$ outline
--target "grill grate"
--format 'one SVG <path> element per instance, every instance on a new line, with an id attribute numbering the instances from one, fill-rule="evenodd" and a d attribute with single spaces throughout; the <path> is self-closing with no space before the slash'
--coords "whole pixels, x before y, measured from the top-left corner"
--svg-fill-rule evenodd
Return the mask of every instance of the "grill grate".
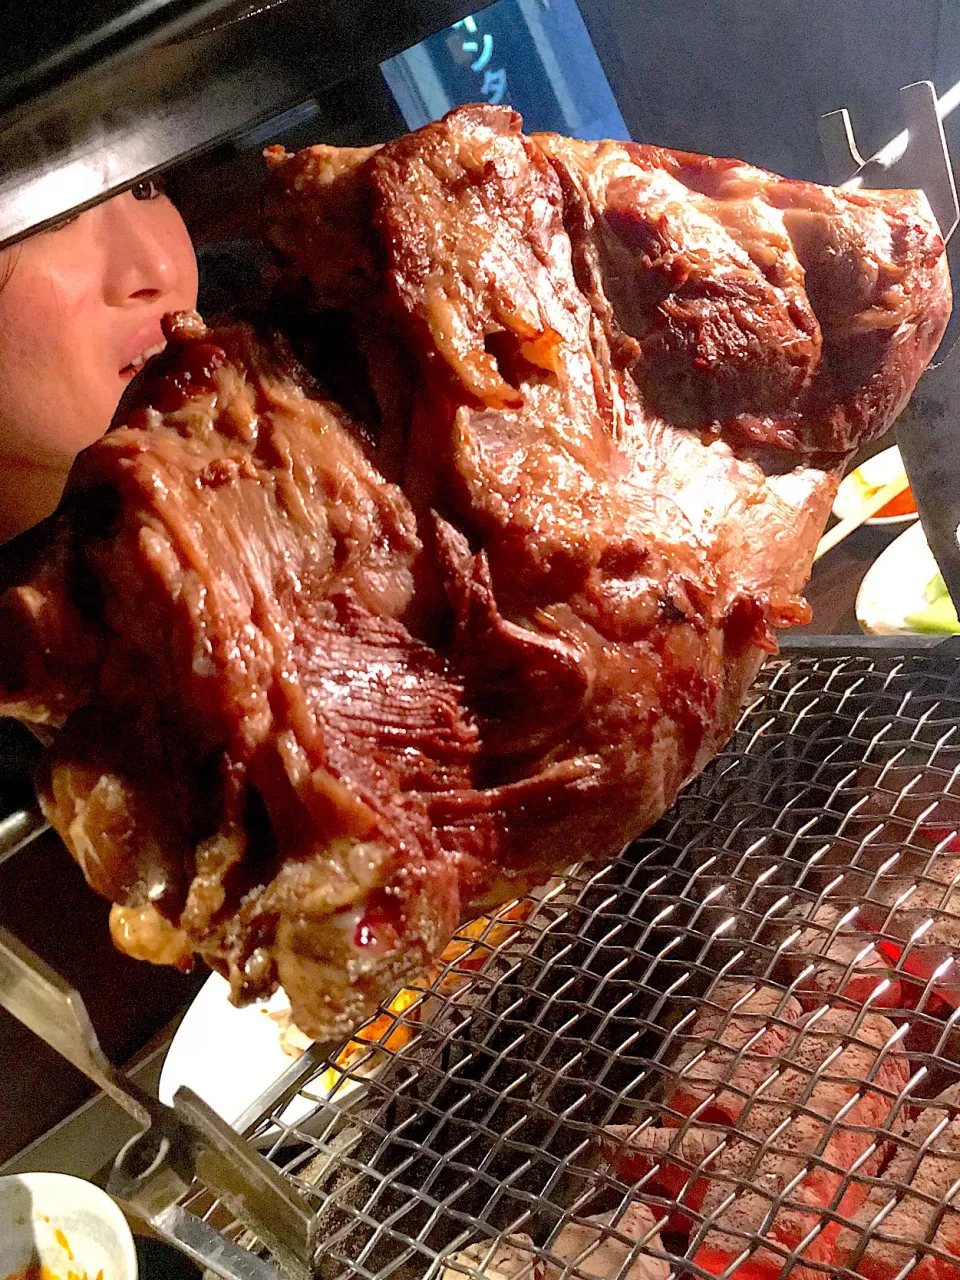
<path id="1" fill-rule="evenodd" d="M 318 1088 L 320 1073 L 301 1092 L 317 1106 L 292 1126 L 278 1104 L 251 1135 L 303 1189 L 321 1220 L 318 1272 L 327 1280 L 476 1276 L 600 1276 L 624 1280 L 680 1274 L 736 1274 L 743 1280 L 857 1271 L 885 1277 L 960 1273 L 960 1213 L 948 1207 L 954 1181 L 960 1188 L 960 1137 L 949 1124 L 957 1109 L 925 1113 L 940 1124 L 907 1136 L 925 1102 L 960 1081 L 960 964 L 960 819 L 960 661 L 941 652 L 784 657 L 766 665 L 732 741 L 661 823 L 607 866 L 581 865 L 553 884 L 509 930 L 490 922 L 488 959 L 481 969 L 456 961 L 392 1025 L 416 1032 L 369 1077 L 362 1060 L 345 1069 L 331 1098 Z M 599 1214 L 609 1223 L 571 1252 L 569 1225 Z M 532 1239 L 517 1271 L 497 1252 L 508 1234 Z M 930 1182 L 931 1151 L 950 1149 Z M 599 1128 L 628 1126 L 601 1144 Z M 660 1225 L 631 1207 L 649 1205 Z M 897 1202 L 917 1169 L 917 1188 Z M 872 1241 L 860 1230 L 875 1217 Z"/>

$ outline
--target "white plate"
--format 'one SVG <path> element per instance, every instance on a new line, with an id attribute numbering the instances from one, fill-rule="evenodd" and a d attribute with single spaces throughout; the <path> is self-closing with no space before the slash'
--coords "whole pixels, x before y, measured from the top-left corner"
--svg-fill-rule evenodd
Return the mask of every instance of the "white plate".
<path id="1" fill-rule="evenodd" d="M 290 1008 L 283 991 L 279 991 L 267 1002 L 238 1009 L 228 1001 L 229 983 L 215 973 L 205 983 L 188 1010 L 175 1035 L 163 1065 L 158 1092 L 161 1101 L 172 1105 L 174 1094 L 183 1084 L 190 1088 L 232 1125 L 255 1099 L 289 1067 L 294 1059 L 281 1049 L 280 1026 L 270 1015 Z M 296 1095 L 283 1113 L 284 1123 L 297 1124 L 316 1105 Z"/>
<path id="2" fill-rule="evenodd" d="M 189 1008 L 174 1037 L 164 1063 L 159 1084 L 159 1099 L 169 1105 L 181 1085 L 192 1089 L 231 1125 L 295 1060 L 281 1048 L 281 1026 L 274 1015 L 289 1011 L 289 1002 L 281 989 L 268 1002 L 239 1009 L 229 1003 L 229 983 L 216 973 L 207 980 Z M 468 963 L 471 953 L 488 954 L 513 938 L 533 907 L 531 899 L 547 898 L 563 884 L 553 881 L 522 900 L 529 907 L 521 917 L 509 915 L 521 904 L 507 903 L 492 918 L 482 917 L 458 929 L 445 956 L 466 972 L 476 967 Z M 354 1092 L 384 1062 L 384 1054 L 371 1046 L 355 1044 L 348 1077 L 331 1069 L 310 1084 L 310 1101 L 296 1094 L 280 1117 L 284 1124 L 299 1125 L 323 1097 L 335 1096 L 338 1103 Z M 403 1024 L 428 1022 L 436 1013 L 436 1001 L 420 989 L 404 989 L 391 1004 L 391 1009 L 407 1014 Z M 490 930 L 506 929 L 494 944 Z"/>
<path id="3" fill-rule="evenodd" d="M 215 973 L 206 981 L 178 1027 L 162 1068 L 158 1091 L 160 1100 L 171 1106 L 177 1090 L 184 1085 L 193 1090 L 232 1126 L 296 1059 L 281 1047 L 282 1024 L 273 1015 L 289 1012 L 289 1001 L 281 988 L 267 1002 L 238 1009 L 229 1002 L 229 983 Z M 335 1098 L 339 1104 L 356 1091 L 382 1064 L 385 1056 L 372 1046 L 354 1042 L 348 1076 L 333 1068 L 310 1080 L 308 1099 L 296 1093 L 278 1119 L 285 1125 L 299 1126 L 324 1098 Z M 401 1013 L 417 1005 L 416 1021 L 426 1020 L 434 1003 L 417 992 L 399 993 L 396 1006 Z M 269 1129 L 262 1135 L 264 1142 L 272 1140 Z"/>
<path id="4" fill-rule="evenodd" d="M 899 449 L 895 446 L 870 458 L 843 479 L 839 487 L 833 507 L 833 514 L 839 521 L 857 513 L 865 501 L 879 488 L 903 474 L 904 469 Z M 906 515 L 880 517 L 876 515 L 865 522 L 869 525 L 890 525 L 907 524 L 916 520 L 918 515 L 914 512 Z"/>
<path id="5" fill-rule="evenodd" d="M 61 1173 L 38 1172 L 0 1177 L 0 1274 L 7 1276 L 34 1274 L 40 1270 L 52 1280 L 67 1280 L 85 1275 L 91 1280 L 99 1274 L 110 1280 L 136 1280 L 138 1271 L 134 1238 L 122 1212 L 107 1193 L 87 1181 Z"/>
<path id="6" fill-rule="evenodd" d="M 884 550 L 868 571 L 861 584 L 856 601 L 856 615 L 862 630 L 872 634 L 909 634 L 913 632 L 904 619 L 928 607 L 924 592 L 937 571 L 937 564 L 927 544 L 921 524 L 917 521 Z"/>

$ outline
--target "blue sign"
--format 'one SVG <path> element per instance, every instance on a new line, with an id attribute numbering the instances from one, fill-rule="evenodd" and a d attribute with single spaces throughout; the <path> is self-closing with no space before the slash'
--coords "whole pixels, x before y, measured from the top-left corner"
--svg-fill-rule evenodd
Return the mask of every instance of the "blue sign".
<path id="1" fill-rule="evenodd" d="M 552 130 L 583 138 L 611 137 L 625 139 L 629 136 L 611 89 L 574 0 L 501 0 L 383 64 L 381 68 L 409 127 L 416 128 L 467 102 L 483 102 L 510 105 L 522 114 L 526 130 Z"/>

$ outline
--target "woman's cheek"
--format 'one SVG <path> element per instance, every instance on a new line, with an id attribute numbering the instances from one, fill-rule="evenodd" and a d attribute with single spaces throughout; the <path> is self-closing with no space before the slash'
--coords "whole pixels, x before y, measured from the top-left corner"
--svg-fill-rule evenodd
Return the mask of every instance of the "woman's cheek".
<path id="1" fill-rule="evenodd" d="M 108 379 L 106 361 L 95 340 L 81 325 L 72 331 L 73 342 L 62 340 L 71 330 L 63 328 L 63 314 L 47 316 L 46 328 L 33 322 L 18 331 L 7 326 L 0 327 L 0 454 L 48 465 L 68 466 L 75 454 L 99 438 L 108 427 L 121 390 L 119 378 Z M 26 308 L 23 316 L 33 321 L 44 318 L 42 313 Z"/>

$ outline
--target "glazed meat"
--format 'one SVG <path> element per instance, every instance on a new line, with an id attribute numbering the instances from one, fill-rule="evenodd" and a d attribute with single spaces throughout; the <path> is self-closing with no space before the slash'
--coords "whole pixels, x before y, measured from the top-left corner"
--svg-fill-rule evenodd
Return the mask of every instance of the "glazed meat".
<path id="1" fill-rule="evenodd" d="M 647 147 L 525 135 L 511 110 L 471 106 L 378 150 L 273 152 L 265 202 L 269 238 L 289 263 L 278 315 L 304 369 L 278 334 L 243 325 L 208 331 L 195 316 L 168 320 L 169 344 L 119 428 L 82 456 L 60 513 L 7 559 L 0 611 L 0 693 L 3 711 L 48 728 L 52 742 L 39 786 L 46 811 L 94 886 L 113 901 L 115 938 L 132 953 L 179 963 L 195 952 L 228 977 L 239 1003 L 286 987 L 298 1026 L 324 1039 L 349 1031 L 399 985 L 421 976 L 463 916 L 526 890 L 576 858 L 608 855 L 659 817 L 732 732 L 741 699 L 780 628 L 809 617 L 801 592 L 848 453 L 891 423 L 939 342 L 951 304 L 942 242 L 922 195 L 908 192 L 844 193 L 779 178 L 746 165 Z"/>

